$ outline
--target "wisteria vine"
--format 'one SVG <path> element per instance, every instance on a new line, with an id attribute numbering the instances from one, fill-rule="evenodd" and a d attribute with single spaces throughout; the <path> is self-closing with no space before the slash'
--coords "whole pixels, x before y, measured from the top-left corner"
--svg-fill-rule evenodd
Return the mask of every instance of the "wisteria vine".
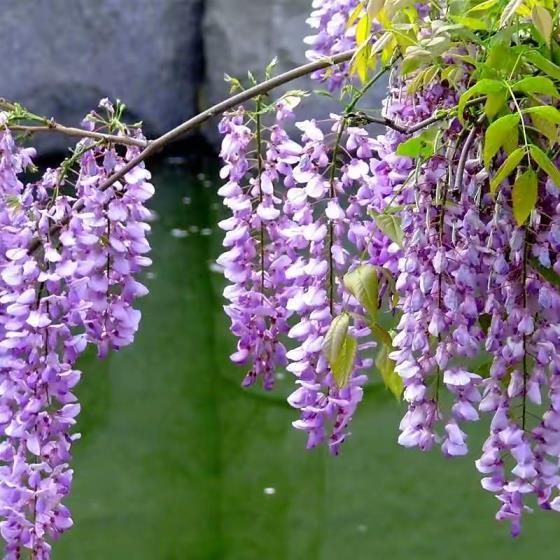
<path id="1" fill-rule="evenodd" d="M 142 165 L 137 167 L 109 189 L 98 189 L 105 179 L 137 154 L 139 148 L 131 144 L 125 152 L 113 143 L 86 137 L 79 142 L 72 156 L 56 169 L 48 169 L 36 180 L 37 170 L 33 163 L 34 149 L 19 146 L 9 126 L 11 120 L 31 115 L 2 112 L 0 118 L 4 128 L 0 133 L 0 432 L 0 532 L 6 544 L 5 559 L 21 559 L 26 548 L 36 560 L 50 559 L 51 543 L 73 524 L 70 513 L 63 501 L 70 491 L 73 472 L 70 465 L 72 443 L 80 436 L 73 430 L 81 408 L 73 391 L 83 374 L 75 368 L 77 358 L 90 344 L 96 346 L 100 357 L 132 343 L 141 313 L 132 306 L 136 298 L 147 294 L 147 289 L 134 277 L 151 262 L 147 256 L 150 213 L 144 205 L 154 192 L 149 173 Z M 84 133 L 109 127 L 119 129 L 115 140 L 129 138 L 141 141 L 141 132 L 119 123 L 122 106 L 113 107 L 106 99 L 101 102 L 101 114 L 94 112 L 84 119 Z M 33 251 L 30 247 L 37 244 L 41 249 Z"/>
<path id="2" fill-rule="evenodd" d="M 256 112 L 239 108 L 224 117 L 221 126 L 224 187 L 219 191 L 234 217 L 224 221 L 227 252 L 218 259 L 230 284 L 225 291 L 233 332 L 240 339 L 232 360 L 250 367 L 245 386 L 262 379 L 264 388 L 271 389 L 275 370 L 286 369 L 294 375 L 297 388 L 287 400 L 300 414 L 293 427 L 307 433 L 309 448 L 324 443 L 337 455 L 374 362 L 388 387 L 408 405 L 400 426 L 399 444 L 427 451 L 437 444 L 448 458 L 469 452 L 463 424 L 491 414 L 490 434 L 475 465 L 483 476 L 482 486 L 500 500 L 497 519 L 510 521 L 513 535 L 519 534 L 522 514 L 532 502 L 544 509 L 560 509 L 560 422 L 559 409 L 560 279 L 558 107 L 560 68 L 549 50 L 558 38 L 558 13 L 553 2 L 467 2 L 442 6 L 406 2 L 315 0 L 309 23 L 315 34 L 307 38 L 311 61 L 354 47 L 353 60 L 312 75 L 346 100 L 344 111 L 325 120 L 296 122 L 297 137 L 287 132 L 302 92 L 291 92 Z M 357 107 L 371 86 L 390 68 L 388 95 L 381 116 Z M 386 124 L 386 133 L 375 137 L 367 130 L 370 123 Z M 392 321 L 392 328 L 382 328 L 379 317 Z M 381 64 L 381 72 L 370 77 L 374 65 Z"/>
<path id="3" fill-rule="evenodd" d="M 409 0 L 313 0 L 307 40 L 309 63 L 276 76 L 243 89 L 240 81 L 229 78 L 237 93 L 150 142 L 136 125 L 123 124 L 124 105 L 103 100 L 78 128 L 67 127 L 0 98 L 0 532 L 6 544 L 5 559 L 49 560 L 53 541 L 74 523 L 64 501 L 72 485 L 71 453 L 80 406 L 73 391 L 81 377 L 75 361 L 92 344 L 101 357 L 132 343 L 141 317 L 133 302 L 148 293 L 137 276 L 148 265 L 150 212 L 145 205 L 154 192 L 144 161 L 167 144 L 220 113 L 222 198 L 229 215 L 219 225 L 225 232 L 223 253 L 218 260 L 228 283 L 223 294 L 237 347 L 230 359 L 248 369 L 242 384 L 273 388 L 277 372 L 287 370 L 296 381 L 288 402 L 298 413 L 292 425 L 306 434 L 308 447 L 323 445 L 338 455 L 371 373 L 376 369 L 390 391 L 407 405 L 397 435 L 400 445 L 427 451 L 438 445 L 447 458 L 469 453 L 464 424 L 489 417 L 489 435 L 476 462 L 484 488 L 499 499 L 498 519 L 510 521 L 513 536 L 520 533 L 522 514 L 533 506 L 560 511 L 560 150 L 559 146 L 560 18 L 557 0 L 452 0 L 440 3 Z M 298 120 L 296 111 L 309 94 L 295 89 L 273 101 L 267 94 L 273 89 L 310 73 L 343 108 L 321 120 Z M 49 131 L 80 139 L 59 167 L 39 171 L 28 138 Z M 382 77 L 388 77 L 388 93 L 381 113 L 367 108 L 368 93 Z M 385 133 L 372 136 L 370 124 L 384 125 Z"/>

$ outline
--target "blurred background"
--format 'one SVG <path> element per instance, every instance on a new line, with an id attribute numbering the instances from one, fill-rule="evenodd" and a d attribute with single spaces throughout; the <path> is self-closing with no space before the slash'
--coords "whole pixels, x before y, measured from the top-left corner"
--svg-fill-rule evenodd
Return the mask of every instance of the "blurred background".
<path id="1" fill-rule="evenodd" d="M 447 461 L 436 451 L 426 455 L 398 448 L 396 441 L 402 408 L 380 384 L 375 372 L 352 425 L 352 434 L 338 458 L 329 457 L 323 450 L 305 451 L 305 437 L 290 426 L 296 415 L 284 401 L 293 384 L 288 375 L 278 374 L 278 388 L 273 394 L 239 388 L 244 373 L 227 361 L 234 347 L 221 306 L 223 282 L 213 263 L 220 251 L 221 235 L 215 225 L 223 214 L 216 192 L 218 186 L 215 129 L 213 124 L 148 165 L 154 173 L 153 267 L 144 278 L 152 293 L 141 302 L 143 321 L 135 345 L 100 362 L 91 354 L 79 364 L 85 373 L 79 394 L 83 407 L 79 422 L 83 437 L 75 446 L 75 486 L 69 502 L 76 524 L 55 547 L 56 560 L 336 560 L 340 558 L 408 560 L 515 560 L 541 558 L 557 547 L 558 517 L 541 513 L 527 517 L 521 538 L 512 541 L 507 527 L 492 520 L 498 504 L 481 489 L 473 462 L 489 426 L 477 425 L 470 433 L 473 456 Z M 228 94 L 223 73 L 243 77 L 249 69 L 258 74 L 275 55 L 281 71 L 304 61 L 305 19 L 311 0 L 2 0 L 0 13 L 1 95 L 66 124 L 77 124 L 101 97 L 121 98 L 129 105 L 130 120 L 144 120 L 149 136 L 157 135 Z M 55 156 L 67 149 L 64 138 L 38 138 L 42 155 Z M 328 112 L 330 100 L 319 97 L 303 106 L 302 118 Z M 366 103 L 377 109 L 384 90 L 380 87 Z M 316 87 L 304 80 L 289 87 Z"/>

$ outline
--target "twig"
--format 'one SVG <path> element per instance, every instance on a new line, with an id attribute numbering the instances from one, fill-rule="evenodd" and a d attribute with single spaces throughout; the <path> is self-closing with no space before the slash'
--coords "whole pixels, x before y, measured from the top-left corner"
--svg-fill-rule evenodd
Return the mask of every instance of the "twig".
<path id="1" fill-rule="evenodd" d="M 455 176 L 454 187 L 455 190 L 460 190 L 463 183 L 464 177 L 464 173 L 468 156 L 468 153 L 474 142 L 478 129 L 481 119 L 477 123 L 470 131 L 466 139 L 461 151 L 459 160 L 457 168 L 457 172 Z"/>
<path id="2" fill-rule="evenodd" d="M 280 86 L 319 70 L 340 64 L 349 61 L 355 53 L 355 50 L 349 50 L 329 58 L 324 58 L 301 66 L 267 80 L 222 101 L 181 124 L 147 144 L 141 152 L 99 186 L 99 191 L 103 192 L 126 175 L 131 170 L 148 158 L 158 152 L 171 142 L 175 141 L 213 117 L 221 114 L 256 97 L 261 96 Z M 41 243 L 39 239 L 33 239 L 28 248 L 28 252 L 32 253 L 39 249 Z M 63 221 L 51 228 L 50 234 L 56 234 L 67 221 Z M 72 210 L 77 213 L 83 209 L 83 203 L 79 200 Z"/>
<path id="3" fill-rule="evenodd" d="M 411 126 L 402 125 L 386 117 L 379 117 L 362 113 L 355 113 L 351 115 L 357 119 L 361 119 L 371 124 L 380 124 L 392 129 L 400 133 L 407 135 L 413 134 L 431 125 L 450 117 L 452 111 L 445 111 L 432 116 Z M 480 103 L 481 99 L 477 98 L 468 101 L 466 106 L 472 106 Z"/>
<path id="4" fill-rule="evenodd" d="M 322 59 L 303 65 L 265 81 L 224 100 L 197 115 L 161 136 L 152 142 L 138 155 L 105 181 L 99 188 L 102 191 L 108 188 L 144 160 L 158 152 L 169 143 L 175 141 L 211 118 L 221 114 L 258 96 L 263 95 L 280 86 L 324 68 L 330 67 L 350 60 L 354 54 L 355 50 L 349 50 L 329 58 Z"/>
<path id="5" fill-rule="evenodd" d="M 71 137 L 90 138 L 125 145 L 129 145 L 144 148 L 149 145 L 149 141 L 129 137 L 125 136 L 115 135 L 86 130 L 62 125 L 50 120 L 48 125 L 26 125 L 18 124 L 8 125 L 8 128 L 13 131 L 19 131 L 30 134 L 50 132 L 59 133 Z"/>

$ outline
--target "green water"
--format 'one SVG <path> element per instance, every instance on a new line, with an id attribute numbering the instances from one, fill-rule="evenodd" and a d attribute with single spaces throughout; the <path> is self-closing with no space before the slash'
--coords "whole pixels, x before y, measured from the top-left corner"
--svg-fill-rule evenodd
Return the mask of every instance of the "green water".
<path id="1" fill-rule="evenodd" d="M 221 309 L 220 277 L 209 268 L 219 249 L 219 233 L 208 234 L 216 219 L 216 201 L 211 183 L 189 175 L 181 166 L 169 166 L 158 171 L 155 182 L 159 191 L 153 205 L 160 217 L 153 225 L 153 276 L 147 279 L 152 294 L 142 301 L 143 323 L 135 345 L 100 363 L 91 355 L 80 364 L 86 374 L 79 393 L 84 407 L 79 424 L 84 438 L 75 445 L 75 488 L 69 501 L 77 525 L 56 544 L 54 560 L 363 560 L 465 560 L 545 558 L 556 546 L 560 517 L 552 513 L 527 516 L 522 537 L 511 541 L 506 525 L 493 522 L 496 500 L 482 490 L 471 458 L 448 461 L 436 451 L 426 455 L 397 447 L 396 438 L 401 408 L 380 386 L 371 387 L 353 421 L 352 436 L 337 459 L 320 451 L 306 452 L 304 436 L 290 427 L 295 414 L 284 402 L 290 379 L 281 380 L 278 395 L 239 389 L 243 373 L 229 364 L 227 358 L 233 347 Z M 471 437 L 474 450 L 481 443 L 485 426 L 477 426 Z M 189 235 L 177 238 L 174 228 Z"/>

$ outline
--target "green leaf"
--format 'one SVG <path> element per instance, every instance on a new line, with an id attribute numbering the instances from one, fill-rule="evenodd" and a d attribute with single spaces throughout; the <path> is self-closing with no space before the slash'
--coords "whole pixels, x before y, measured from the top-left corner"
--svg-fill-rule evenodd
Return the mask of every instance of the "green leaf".
<path id="1" fill-rule="evenodd" d="M 493 94 L 497 94 L 505 90 L 504 84 L 500 81 L 488 79 L 482 79 L 462 94 L 459 101 L 458 108 L 458 118 L 464 125 L 464 110 L 469 100 L 478 94 L 486 95 Z"/>
<path id="2" fill-rule="evenodd" d="M 395 362 L 388 357 L 391 349 L 384 345 L 379 350 L 375 364 L 380 374 L 387 389 L 391 391 L 399 401 L 402 395 L 404 387 L 402 378 L 395 371 Z"/>
<path id="3" fill-rule="evenodd" d="M 346 288 L 367 311 L 371 318 L 375 320 L 378 310 L 378 272 L 376 267 L 369 264 L 365 264 L 348 273 L 344 276 L 343 283 Z"/>
<path id="4" fill-rule="evenodd" d="M 505 150 L 507 154 L 512 154 L 519 146 L 519 128 L 514 128 L 511 134 L 505 140 L 503 145 Z"/>
<path id="5" fill-rule="evenodd" d="M 390 214 L 381 214 L 372 212 L 373 217 L 378 227 L 385 235 L 400 247 L 402 247 L 404 235 L 402 229 L 400 220 L 397 216 Z"/>
<path id="6" fill-rule="evenodd" d="M 471 8 L 465 13 L 469 14 L 474 12 L 478 12 L 487 10 L 495 6 L 498 2 L 498 0 L 486 0 L 482 2 L 477 4 Z"/>
<path id="7" fill-rule="evenodd" d="M 518 114 L 510 114 L 498 119 L 491 124 L 486 131 L 483 154 L 484 167 L 489 168 L 493 157 L 495 156 L 511 134 L 513 129 L 517 127 L 520 121 L 520 118 Z"/>
<path id="8" fill-rule="evenodd" d="M 542 276 L 546 280 L 550 283 L 555 286 L 560 287 L 560 276 L 551 268 L 547 268 L 541 265 L 539 261 L 535 257 L 530 257 L 529 262 L 530 266 Z"/>
<path id="9" fill-rule="evenodd" d="M 368 76 L 368 68 L 370 60 L 371 54 L 371 45 L 365 41 L 358 49 L 352 58 L 350 72 L 352 74 L 357 73 L 362 83 L 366 83 Z"/>
<path id="10" fill-rule="evenodd" d="M 363 4 L 359 3 L 354 9 L 350 15 L 347 21 L 346 28 L 348 29 L 352 27 L 358 18 L 360 16 L 363 9 Z"/>
<path id="11" fill-rule="evenodd" d="M 544 151 L 537 146 L 533 144 L 529 146 L 531 155 L 540 167 L 550 178 L 554 182 L 556 186 L 560 188 L 560 171 L 553 161 L 552 161 Z"/>
<path id="12" fill-rule="evenodd" d="M 385 3 L 385 0 L 369 0 L 367 7 L 367 12 L 369 17 L 373 20 L 383 8 Z"/>
<path id="13" fill-rule="evenodd" d="M 528 108 L 523 110 L 523 113 L 534 115 L 535 114 L 538 116 L 555 124 L 560 124 L 560 111 L 554 107 L 549 105 L 542 105 Z"/>
<path id="14" fill-rule="evenodd" d="M 520 147 L 513 151 L 498 170 L 495 176 L 490 180 L 490 190 L 492 194 L 495 194 L 498 187 L 517 167 L 525 155 L 525 147 Z"/>
<path id="15" fill-rule="evenodd" d="M 551 77 L 557 80 L 560 80 L 560 67 L 537 51 L 529 51 L 525 56 L 526 60 Z"/>
<path id="16" fill-rule="evenodd" d="M 370 325 L 371 330 L 376 339 L 383 343 L 387 347 L 392 349 L 392 338 L 389 332 L 378 324 L 375 323 Z"/>
<path id="17" fill-rule="evenodd" d="M 401 64 L 400 70 L 403 75 L 406 75 L 418 69 L 423 64 L 432 60 L 432 55 L 429 50 L 424 49 L 417 46 L 412 46 L 408 48 Z"/>
<path id="18" fill-rule="evenodd" d="M 332 369 L 332 364 L 336 361 L 346 340 L 350 323 L 350 317 L 347 313 L 343 313 L 333 319 L 324 339 L 322 349 Z"/>
<path id="19" fill-rule="evenodd" d="M 528 94 L 540 94 L 555 97 L 559 97 L 559 93 L 554 84 L 549 78 L 542 76 L 531 76 L 524 78 L 512 85 L 512 89 Z"/>
<path id="20" fill-rule="evenodd" d="M 487 97 L 484 109 L 484 113 L 488 118 L 490 120 L 494 118 L 502 109 L 505 105 L 508 97 L 507 92 L 504 90 L 500 92 L 495 94 L 488 94 Z"/>
<path id="21" fill-rule="evenodd" d="M 352 336 L 346 336 L 337 358 L 331 364 L 331 370 L 336 383 L 339 389 L 343 388 L 347 385 L 354 366 L 357 349 L 357 342 Z"/>
<path id="22" fill-rule="evenodd" d="M 426 130 L 420 135 L 411 138 L 401 143 L 397 148 L 397 155 L 414 158 L 422 157 L 426 158 L 432 156 L 434 153 L 435 142 L 439 132 L 438 128 L 431 128 Z"/>
<path id="23" fill-rule="evenodd" d="M 514 53 L 514 52 L 510 45 L 510 42 L 502 39 L 497 39 L 491 43 L 486 60 L 482 66 L 482 70 L 489 75 L 481 75 L 481 78 L 495 78 L 497 79 L 503 75 L 509 75 L 515 66 L 519 63 L 518 59 L 519 55 Z"/>
<path id="24" fill-rule="evenodd" d="M 553 146 L 557 142 L 558 136 L 558 126 L 560 123 L 560 111 L 552 106 L 545 105 L 528 108 L 524 110 L 524 114 L 529 114 L 534 127 L 548 140 L 549 146 Z"/>
<path id="25" fill-rule="evenodd" d="M 543 38 L 546 44 L 550 47 L 553 28 L 553 21 L 552 17 L 550 13 L 546 8 L 542 6 L 537 5 L 532 8 L 532 19 L 533 23 L 540 34 Z"/>
<path id="26" fill-rule="evenodd" d="M 420 156 L 422 152 L 422 148 L 424 147 L 424 142 L 420 136 L 416 136 L 407 140 L 403 142 L 398 146 L 396 151 L 397 155 L 407 157 L 416 158 Z"/>
<path id="27" fill-rule="evenodd" d="M 488 31 L 488 25 L 483 21 L 477 18 L 472 17 L 460 16 L 452 16 L 451 19 L 455 22 L 462 25 L 467 28 L 471 30 L 477 31 Z"/>
<path id="28" fill-rule="evenodd" d="M 355 36 L 357 45 L 361 45 L 365 42 L 369 40 L 369 37 L 371 29 L 371 20 L 367 14 L 362 17 L 358 23 L 356 28 L 356 32 Z"/>
<path id="29" fill-rule="evenodd" d="M 518 177 L 513 186 L 512 193 L 512 203 L 514 216 L 518 225 L 522 226 L 526 221 L 535 207 L 537 202 L 538 194 L 538 184 L 537 175 L 532 169 L 528 169 L 527 171 Z"/>

